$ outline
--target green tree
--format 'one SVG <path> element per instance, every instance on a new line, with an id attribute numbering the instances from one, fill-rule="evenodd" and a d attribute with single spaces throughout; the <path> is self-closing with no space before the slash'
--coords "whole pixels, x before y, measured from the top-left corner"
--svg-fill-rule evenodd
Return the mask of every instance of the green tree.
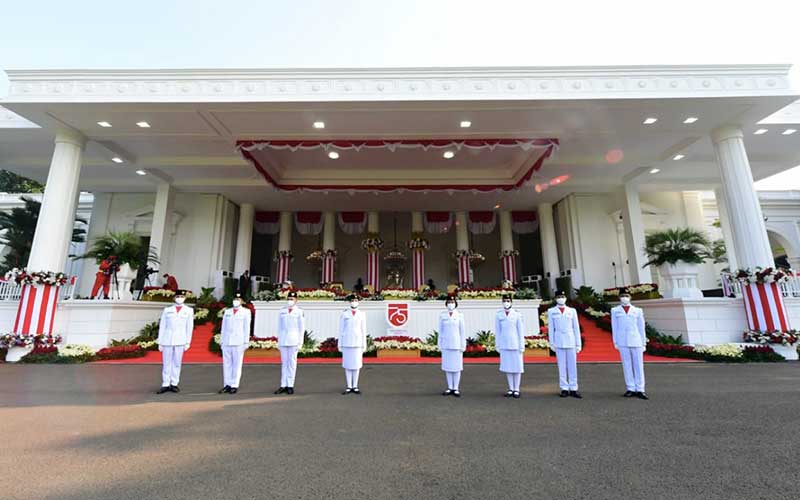
<path id="1" fill-rule="evenodd" d="M 24 206 L 14 208 L 8 212 L 0 212 L 0 229 L 5 231 L 0 238 L 0 242 L 6 246 L 8 252 L 0 262 L 0 271 L 5 272 L 15 267 L 25 267 L 28 260 L 41 206 L 40 202 L 24 196 L 19 198 L 24 202 Z M 81 242 L 85 241 L 86 230 L 84 226 L 88 223 L 85 219 L 76 217 L 76 225 L 73 229 L 72 242 Z M 61 270 L 48 270 L 52 272 Z"/>
<path id="2" fill-rule="evenodd" d="M 12 172 L 5 170 L 0 170 L 0 192 L 11 193 L 39 193 L 43 192 L 44 186 L 36 181 L 20 176 Z"/>

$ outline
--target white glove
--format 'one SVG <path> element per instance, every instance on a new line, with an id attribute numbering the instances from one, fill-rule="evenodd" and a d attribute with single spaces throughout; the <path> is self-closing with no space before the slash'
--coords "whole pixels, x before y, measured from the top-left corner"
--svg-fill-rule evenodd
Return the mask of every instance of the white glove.
<path id="1" fill-rule="evenodd" d="M 159 344 L 158 346 L 158 350 L 161 352 L 163 352 L 163 346 Z"/>
<path id="2" fill-rule="evenodd" d="M 643 353 L 646 352 L 646 347 L 644 346 L 642 346 L 641 349 Z"/>
<path id="3" fill-rule="evenodd" d="M 614 344 L 614 348 L 617 350 L 619 350 L 619 346 L 616 344 Z"/>
<path id="4" fill-rule="evenodd" d="M 581 352 L 582 348 L 583 347 L 580 347 L 576 348 L 576 354 Z"/>
<path id="5" fill-rule="evenodd" d="M 185 349 L 183 350 L 188 351 L 190 347 L 190 344 L 186 344 L 185 347 Z"/>

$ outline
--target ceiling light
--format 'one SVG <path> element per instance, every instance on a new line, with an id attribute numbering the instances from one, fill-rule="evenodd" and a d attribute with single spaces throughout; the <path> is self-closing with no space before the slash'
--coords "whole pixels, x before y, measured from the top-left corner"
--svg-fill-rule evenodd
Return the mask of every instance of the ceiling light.
<path id="1" fill-rule="evenodd" d="M 784 130 L 782 133 L 782 135 L 791 135 L 797 132 L 797 131 L 798 130 L 789 128 L 789 129 Z"/>
<path id="2" fill-rule="evenodd" d="M 768 129 L 767 129 L 761 128 L 763 129 L 759 129 L 754 132 L 754 135 L 762 135 L 768 132 Z"/>
<path id="3" fill-rule="evenodd" d="M 120 164 L 124 162 L 121 158 L 117 157 L 112 157 L 111 160 L 112 161 L 116 163 Z"/>
<path id="4" fill-rule="evenodd" d="M 656 168 L 652 168 L 650 171 L 651 174 L 655 174 L 661 171 L 659 170 L 661 169 Z"/>
<path id="5" fill-rule="evenodd" d="M 450 159 L 454 157 L 455 155 L 456 154 L 452 151 L 446 151 L 443 153 L 443 157 L 446 159 Z"/>
<path id="6" fill-rule="evenodd" d="M 494 208 L 494 209 L 498 209 L 502 206 L 499 203 L 495 205 Z"/>
<path id="7" fill-rule="evenodd" d="M 688 117 L 682 122 L 685 124 L 690 124 L 694 123 L 698 121 L 698 118 L 696 117 Z"/>
<path id="8" fill-rule="evenodd" d="M 110 123 L 106 121 L 100 121 L 96 123 L 98 124 L 98 125 L 105 128 L 109 128 L 112 127 L 111 123 Z"/>
<path id="9" fill-rule="evenodd" d="M 685 155 L 681 154 L 678 154 L 673 157 L 673 160 L 677 161 L 682 159 L 685 158 Z"/>
<path id="10" fill-rule="evenodd" d="M 465 120 L 460 122 L 460 127 L 463 128 L 467 128 L 471 127 L 472 123 L 473 122 L 469 121 Z"/>
<path id="11" fill-rule="evenodd" d="M 325 123 L 321 121 L 316 121 L 313 123 L 313 127 L 317 129 L 324 129 L 325 127 Z"/>
<path id="12" fill-rule="evenodd" d="M 148 122 L 144 121 L 139 121 L 141 122 L 137 122 L 136 125 L 141 128 L 150 128 L 150 124 Z"/>
<path id="13" fill-rule="evenodd" d="M 327 153 L 329 158 L 334 160 L 339 158 L 339 153 L 335 151 L 331 151 Z"/>
<path id="14" fill-rule="evenodd" d="M 147 172 L 143 170 L 136 170 L 135 173 L 141 176 L 147 175 Z"/>
<path id="15" fill-rule="evenodd" d="M 657 118 L 651 117 L 647 117 L 643 122 L 643 124 L 648 125 L 650 125 L 655 123 L 659 120 Z"/>

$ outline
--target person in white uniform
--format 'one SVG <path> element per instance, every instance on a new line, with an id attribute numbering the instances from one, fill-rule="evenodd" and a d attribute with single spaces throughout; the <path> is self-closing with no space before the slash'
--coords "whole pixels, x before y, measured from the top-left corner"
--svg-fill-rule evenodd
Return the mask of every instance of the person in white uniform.
<path id="1" fill-rule="evenodd" d="M 497 312 L 495 318 L 496 348 L 500 355 L 500 371 L 506 374 L 508 385 L 508 390 L 504 397 L 520 398 L 520 392 L 521 376 L 524 371 L 524 363 L 523 356 L 525 348 L 525 333 L 522 315 L 512 308 L 512 295 L 503 295 L 502 300 L 502 309 Z"/>
<path id="2" fill-rule="evenodd" d="M 555 293 L 556 305 L 548 309 L 548 341 L 556 354 L 559 375 L 560 397 L 570 396 L 580 399 L 583 398 L 578 391 L 577 360 L 577 354 L 581 351 L 582 347 L 578 314 L 574 308 L 566 306 L 566 293 L 560 290 Z"/>
<path id="3" fill-rule="evenodd" d="M 281 359 L 281 380 L 280 387 L 273 394 L 280 394 L 285 393 L 290 395 L 294 394 L 294 385 L 296 372 L 298 351 L 303 344 L 305 328 L 305 320 L 304 313 L 301 308 L 297 306 L 297 294 L 294 290 L 287 293 L 287 305 L 281 309 L 278 319 L 278 343 Z"/>
<path id="4" fill-rule="evenodd" d="M 441 353 L 441 368 L 445 372 L 448 389 L 442 393 L 445 397 L 451 395 L 460 397 L 459 385 L 463 366 L 463 353 L 466 349 L 466 338 L 463 314 L 457 311 L 458 304 L 455 296 L 449 295 L 445 302 L 446 310 L 440 314 L 438 325 L 438 338 L 437 343 Z"/>
<path id="5" fill-rule="evenodd" d="M 168 392 L 180 392 L 179 385 L 182 360 L 184 352 L 190 348 L 194 324 L 194 312 L 191 307 L 184 305 L 186 294 L 185 290 L 177 290 L 174 296 L 174 304 L 167 307 L 163 310 L 160 320 L 157 342 L 162 353 L 162 385 L 156 394 L 162 394 Z"/>
<path id="6" fill-rule="evenodd" d="M 611 314 L 612 335 L 614 346 L 620 353 L 626 387 L 625 397 L 637 397 L 644 400 L 650 399 L 645 392 L 645 379 L 643 361 L 643 355 L 647 343 L 644 317 L 642 309 L 631 305 L 631 297 L 628 290 L 624 289 L 619 293 L 620 305 L 612 307 Z"/>
<path id="7" fill-rule="evenodd" d="M 346 379 L 346 390 L 341 394 L 362 394 L 358 386 L 360 369 L 363 365 L 363 354 L 366 350 L 367 344 L 366 313 L 358 309 L 360 301 L 360 297 L 352 293 L 347 299 L 350 307 L 343 311 L 340 317 L 338 333 L 338 347 L 342 354 L 342 365 L 345 371 Z"/>
<path id="8" fill-rule="evenodd" d="M 252 318 L 251 311 L 243 306 L 243 298 L 241 293 L 236 293 L 232 301 L 232 307 L 224 311 L 221 328 L 221 345 L 223 356 L 223 387 L 218 393 L 237 394 L 241 378 L 244 354 L 249 347 L 250 337 L 250 329 Z"/>

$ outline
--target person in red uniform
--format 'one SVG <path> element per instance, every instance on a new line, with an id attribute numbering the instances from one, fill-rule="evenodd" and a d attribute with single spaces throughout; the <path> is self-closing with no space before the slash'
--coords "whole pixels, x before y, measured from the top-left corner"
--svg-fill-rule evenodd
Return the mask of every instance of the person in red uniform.
<path id="1" fill-rule="evenodd" d="M 109 299 L 109 291 L 113 274 L 120 268 L 116 256 L 113 255 L 101 261 L 92 290 L 91 298 L 96 299 L 101 287 L 103 291 L 103 299 Z"/>
<path id="2" fill-rule="evenodd" d="M 162 288 L 174 291 L 178 291 L 178 283 L 176 279 L 173 275 L 170 275 L 166 272 L 163 276 L 165 280 L 165 283 Z"/>

